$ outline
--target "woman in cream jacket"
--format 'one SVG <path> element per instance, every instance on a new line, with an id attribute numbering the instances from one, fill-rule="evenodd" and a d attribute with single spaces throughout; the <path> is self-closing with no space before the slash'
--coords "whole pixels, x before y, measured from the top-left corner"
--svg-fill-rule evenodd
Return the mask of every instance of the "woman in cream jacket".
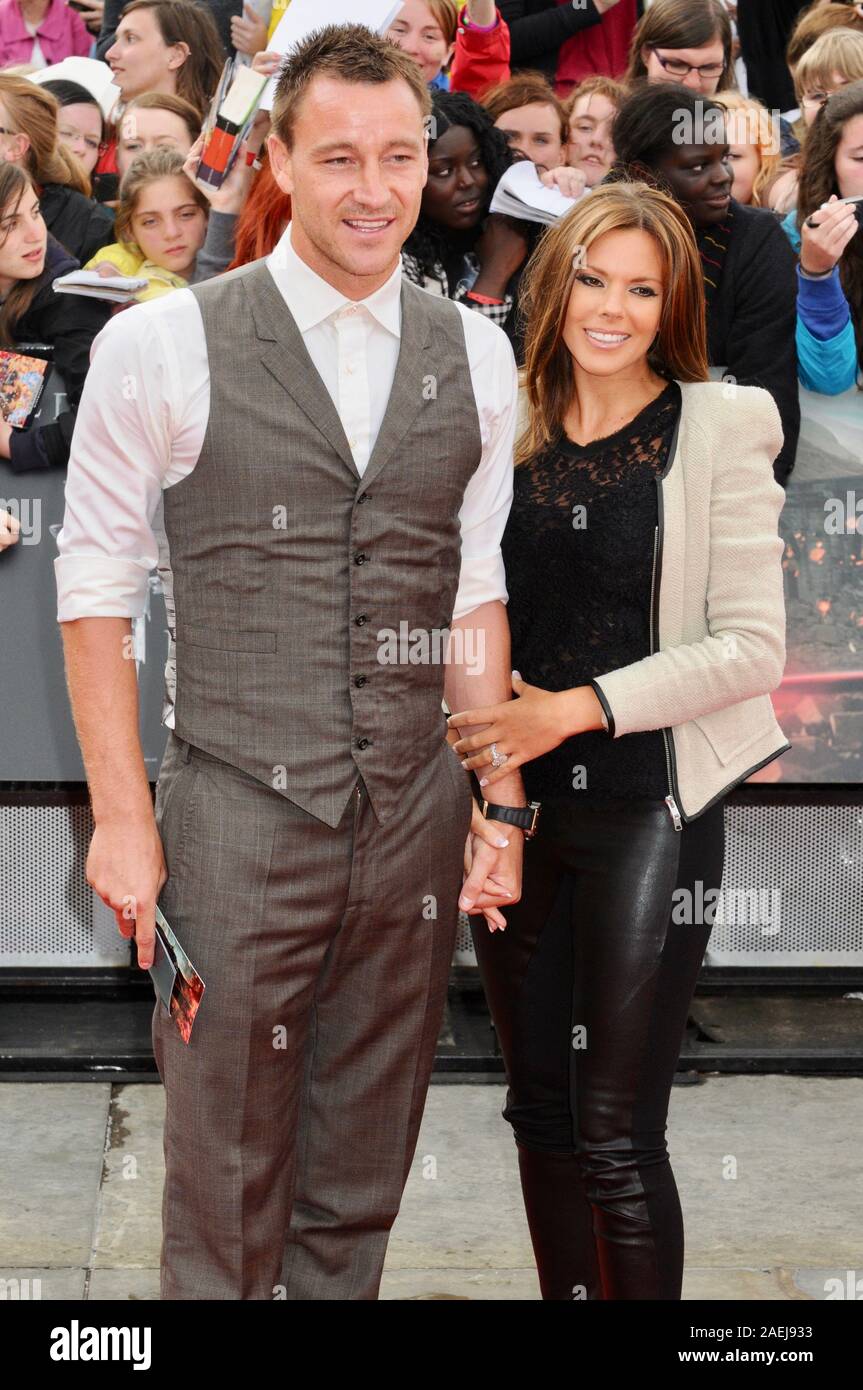
<path id="1" fill-rule="evenodd" d="M 455 744 L 494 814 L 494 781 L 520 767 L 528 797 L 542 803 L 537 833 L 526 845 L 521 901 L 503 910 L 505 931 L 473 917 L 478 962 L 508 1072 L 506 1118 L 511 1124 L 544 1299 L 680 1299 L 683 1267 L 683 1220 L 665 1140 L 669 1096 L 689 1006 L 719 900 L 724 853 L 723 800 L 730 788 L 789 747 L 768 698 L 783 674 L 785 632 L 779 515 L 784 496 L 771 467 L 784 442 L 778 410 L 769 392 L 707 380 L 704 292 L 698 254 L 689 224 L 675 201 L 641 183 L 599 187 L 548 231 L 527 270 L 526 421 L 517 449 L 513 504 L 504 539 L 516 699 L 496 707 L 454 712 L 451 724 L 487 726 Z"/>

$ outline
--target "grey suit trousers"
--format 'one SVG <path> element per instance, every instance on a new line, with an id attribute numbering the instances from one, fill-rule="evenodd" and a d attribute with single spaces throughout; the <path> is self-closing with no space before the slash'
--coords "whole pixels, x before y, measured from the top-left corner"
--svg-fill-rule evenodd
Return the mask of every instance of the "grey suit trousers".
<path id="1" fill-rule="evenodd" d="M 376 1299 L 389 1235 L 414 1154 L 447 991 L 471 802 L 469 782 L 449 745 L 405 791 L 403 813 L 379 825 L 360 778 L 340 824 L 333 829 L 253 777 L 171 735 L 157 785 L 156 814 L 169 874 L 158 903 L 206 984 L 188 1046 L 158 1002 L 153 1011 L 153 1047 L 166 1094 L 161 1295 L 164 1300 Z"/>

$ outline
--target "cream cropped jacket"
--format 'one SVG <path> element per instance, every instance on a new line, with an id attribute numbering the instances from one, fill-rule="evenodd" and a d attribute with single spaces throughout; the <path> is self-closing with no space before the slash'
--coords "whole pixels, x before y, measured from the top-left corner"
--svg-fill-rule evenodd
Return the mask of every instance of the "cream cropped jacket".
<path id="1" fill-rule="evenodd" d="M 681 384 L 682 412 L 665 471 L 657 480 L 659 524 L 655 531 L 651 618 L 651 656 L 596 677 L 592 683 L 605 712 L 611 738 L 659 728 L 664 731 L 668 777 L 667 807 L 676 829 L 701 813 L 728 790 L 791 747 L 777 721 L 769 695 L 781 682 L 785 660 L 785 615 L 782 566 L 783 542 L 777 530 L 785 493 L 773 476 L 772 465 L 784 442 L 779 413 L 771 395 L 762 388 L 707 382 Z"/>

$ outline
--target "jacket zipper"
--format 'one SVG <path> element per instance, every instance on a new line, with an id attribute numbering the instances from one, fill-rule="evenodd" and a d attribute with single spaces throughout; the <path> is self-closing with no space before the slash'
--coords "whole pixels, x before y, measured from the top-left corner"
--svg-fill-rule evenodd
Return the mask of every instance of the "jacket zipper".
<path id="1" fill-rule="evenodd" d="M 653 567 L 651 590 L 651 624 L 650 643 L 651 655 L 659 649 L 659 595 L 661 579 L 660 565 L 662 550 L 663 501 L 661 483 L 661 478 L 656 479 L 659 524 L 655 527 Z M 676 832 L 682 831 L 682 818 L 675 793 L 680 794 L 674 782 L 668 730 L 663 727 L 662 732 L 665 754 L 668 788 L 668 794 L 664 800 Z"/>
<path id="2" fill-rule="evenodd" d="M 651 589 L 651 623 L 650 642 L 651 654 L 659 648 L 659 593 L 661 578 L 662 534 L 664 526 L 664 516 L 662 478 L 656 478 L 659 524 L 655 529 L 653 571 Z M 683 817 L 678 805 L 679 789 L 676 782 L 674 756 L 669 731 L 663 727 L 662 732 L 664 742 L 669 794 L 664 800 L 676 832 L 681 830 Z M 720 790 L 711 800 L 710 805 L 787 750 L 791 745 L 787 742 L 785 747 L 778 750 L 760 763 L 754 765 Z M 668 467 L 670 468 L 677 442 L 675 433 Z"/>

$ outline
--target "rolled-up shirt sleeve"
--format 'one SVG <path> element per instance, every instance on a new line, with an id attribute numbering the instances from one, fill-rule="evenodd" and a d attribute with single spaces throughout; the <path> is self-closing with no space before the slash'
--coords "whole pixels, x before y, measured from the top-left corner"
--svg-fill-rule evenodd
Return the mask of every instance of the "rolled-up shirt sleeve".
<path id="1" fill-rule="evenodd" d="M 145 609 L 149 574 L 157 563 L 158 547 L 151 525 L 172 460 L 174 393 L 180 374 L 171 345 L 152 316 L 134 306 L 114 316 L 95 337 L 72 440 L 66 488 L 63 525 L 57 537 L 58 555 L 54 563 L 58 597 L 58 623 L 93 616 L 141 617 Z"/>
<path id="2" fill-rule="evenodd" d="M 464 311 L 467 352 L 482 437 L 482 457 L 466 488 L 460 513 L 462 547 L 460 576 L 453 617 L 458 620 L 486 602 L 508 600 L 501 543 L 513 498 L 513 461 L 518 399 L 518 375 L 511 344 L 502 330 L 481 317 Z"/>

